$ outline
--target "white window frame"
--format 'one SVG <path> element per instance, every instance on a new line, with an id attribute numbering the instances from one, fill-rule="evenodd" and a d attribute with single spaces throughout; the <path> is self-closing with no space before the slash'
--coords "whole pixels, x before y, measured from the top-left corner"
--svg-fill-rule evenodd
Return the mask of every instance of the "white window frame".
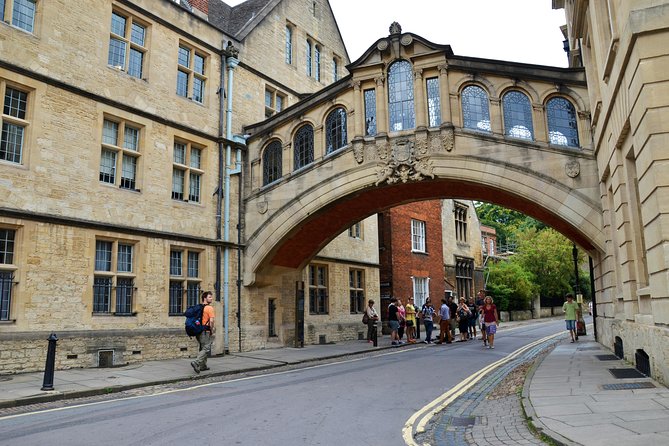
<path id="1" fill-rule="evenodd" d="M 426 222 L 419 220 L 411 219 L 411 225 L 412 247 L 412 252 L 426 253 Z"/>
<path id="2" fill-rule="evenodd" d="M 18 138 L 11 138 L 5 143 L 12 143 L 18 145 L 18 161 L 14 155 L 10 160 L 9 152 L 5 152 L 0 159 L 0 162 L 5 162 L 19 165 L 24 164 L 27 135 L 30 124 L 29 118 L 31 110 L 30 105 L 32 98 L 31 92 L 26 88 L 7 83 L 0 79 L 0 97 L 2 101 L 0 105 L 0 130 L 3 135 L 9 134 L 9 130 L 5 133 L 5 129 L 13 129 L 17 131 L 20 130 L 20 138 L 18 133 L 12 133 Z M 23 117 L 3 113 L 6 110 L 4 106 L 8 89 L 25 94 L 25 108 L 22 112 Z M 20 110 L 12 106 L 12 110 Z M 7 150 L 9 144 L 7 144 L 4 149 Z"/>
<path id="3" fill-rule="evenodd" d="M 413 289 L 413 293 L 414 303 L 419 311 L 425 302 L 430 296 L 429 291 L 429 285 L 430 277 L 421 277 L 411 276 Z"/>
<path id="4" fill-rule="evenodd" d="M 4 9 L 0 9 L 0 20 L 10 24 L 14 27 L 34 35 L 35 23 L 38 7 L 38 0 L 5 0 L 4 5 Z M 22 14 L 17 14 L 17 6 L 22 9 L 18 12 Z M 22 19 L 27 18 L 27 20 L 17 21 L 19 17 Z M 32 8 L 31 8 L 27 5 L 32 5 Z"/>
<path id="5" fill-rule="evenodd" d="M 98 180 L 102 183 L 117 186 L 121 189 L 139 192 L 139 174 L 140 168 L 143 126 L 118 117 L 104 115 L 103 120 L 102 127 L 100 159 Z M 113 141 L 106 140 L 106 133 L 105 129 L 112 124 L 116 126 L 115 136 Z M 114 161 L 112 166 L 105 165 L 105 153 L 114 153 Z M 134 163 L 134 179 L 123 175 L 128 171 L 129 163 Z M 132 138 L 132 131 L 136 131 L 136 138 Z M 103 171 L 103 169 L 112 169 L 108 172 Z M 110 182 L 108 176 L 110 175 L 113 176 Z M 127 161 L 130 159 L 134 161 Z"/>
<path id="6" fill-rule="evenodd" d="M 108 65 L 114 68 L 124 72 L 131 76 L 142 79 L 146 79 L 146 75 L 148 48 L 147 43 L 149 39 L 149 24 L 140 20 L 128 13 L 114 8 L 112 11 L 112 17 L 110 17 L 110 26 L 107 59 Z M 124 46 L 123 65 L 113 65 L 109 63 L 109 57 L 112 50 L 111 40 L 120 41 Z M 129 72 L 130 66 L 131 51 L 134 50 L 142 54 L 141 72 L 139 76 Z M 113 15 L 123 17 L 126 22 L 123 36 L 113 32 L 112 28 L 113 22 Z M 132 35 L 133 23 L 143 28 L 144 32 L 143 37 L 143 42 L 140 44 L 133 40 Z"/>

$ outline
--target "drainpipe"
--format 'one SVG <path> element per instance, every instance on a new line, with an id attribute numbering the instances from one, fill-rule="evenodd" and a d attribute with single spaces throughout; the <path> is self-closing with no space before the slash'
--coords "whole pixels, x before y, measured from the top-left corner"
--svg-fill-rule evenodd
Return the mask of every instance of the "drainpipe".
<path id="1" fill-rule="evenodd" d="M 224 190 L 223 241 L 227 243 L 224 248 L 223 267 L 223 275 L 224 325 L 224 347 L 225 353 L 229 353 L 229 275 L 230 259 L 229 261 L 230 248 L 227 244 L 230 240 L 230 181 L 231 175 L 239 172 L 238 169 L 231 169 L 231 153 L 232 149 L 230 143 L 232 136 L 232 124 L 233 74 L 233 70 L 239 64 L 238 51 L 229 41 L 223 54 L 226 59 L 226 66 L 228 74 L 227 80 L 226 131 L 225 170 L 223 192 Z M 238 148 L 236 164 L 240 166 L 241 149 Z"/>

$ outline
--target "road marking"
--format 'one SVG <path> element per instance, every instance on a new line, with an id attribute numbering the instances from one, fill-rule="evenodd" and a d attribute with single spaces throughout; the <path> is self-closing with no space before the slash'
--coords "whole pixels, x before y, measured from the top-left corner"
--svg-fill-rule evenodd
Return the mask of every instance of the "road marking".
<path id="1" fill-rule="evenodd" d="M 537 345 L 556 337 L 565 335 L 565 331 L 562 331 L 535 341 L 520 348 L 503 358 L 487 366 L 459 383 L 436 399 L 429 403 L 409 418 L 402 429 L 402 436 L 407 446 L 421 446 L 414 439 L 414 435 L 425 432 L 425 428 L 431 419 L 488 374 L 496 368 L 503 364 L 509 362 L 527 350 Z"/>

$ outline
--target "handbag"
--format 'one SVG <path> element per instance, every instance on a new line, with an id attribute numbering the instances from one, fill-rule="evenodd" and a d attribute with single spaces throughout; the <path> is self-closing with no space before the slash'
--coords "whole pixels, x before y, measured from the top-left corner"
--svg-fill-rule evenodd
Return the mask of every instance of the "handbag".
<path id="1" fill-rule="evenodd" d="M 368 324 L 369 320 L 369 317 L 366 311 L 363 315 L 362 319 L 362 323 L 364 324 Z"/>

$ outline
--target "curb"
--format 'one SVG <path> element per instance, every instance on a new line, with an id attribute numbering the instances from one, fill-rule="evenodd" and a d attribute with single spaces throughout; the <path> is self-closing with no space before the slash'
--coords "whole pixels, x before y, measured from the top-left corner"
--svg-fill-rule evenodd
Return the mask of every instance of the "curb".
<path id="1" fill-rule="evenodd" d="M 544 435 L 554 442 L 558 446 L 584 446 L 579 443 L 573 441 L 549 429 L 545 424 L 541 422 L 532 405 L 529 396 L 529 388 L 534 374 L 538 368 L 548 355 L 558 344 L 554 344 L 551 348 L 548 354 L 542 354 L 535 362 L 528 372 L 525 378 L 521 395 L 521 404 L 525 414 L 527 423 L 533 427 L 539 435 Z"/>

